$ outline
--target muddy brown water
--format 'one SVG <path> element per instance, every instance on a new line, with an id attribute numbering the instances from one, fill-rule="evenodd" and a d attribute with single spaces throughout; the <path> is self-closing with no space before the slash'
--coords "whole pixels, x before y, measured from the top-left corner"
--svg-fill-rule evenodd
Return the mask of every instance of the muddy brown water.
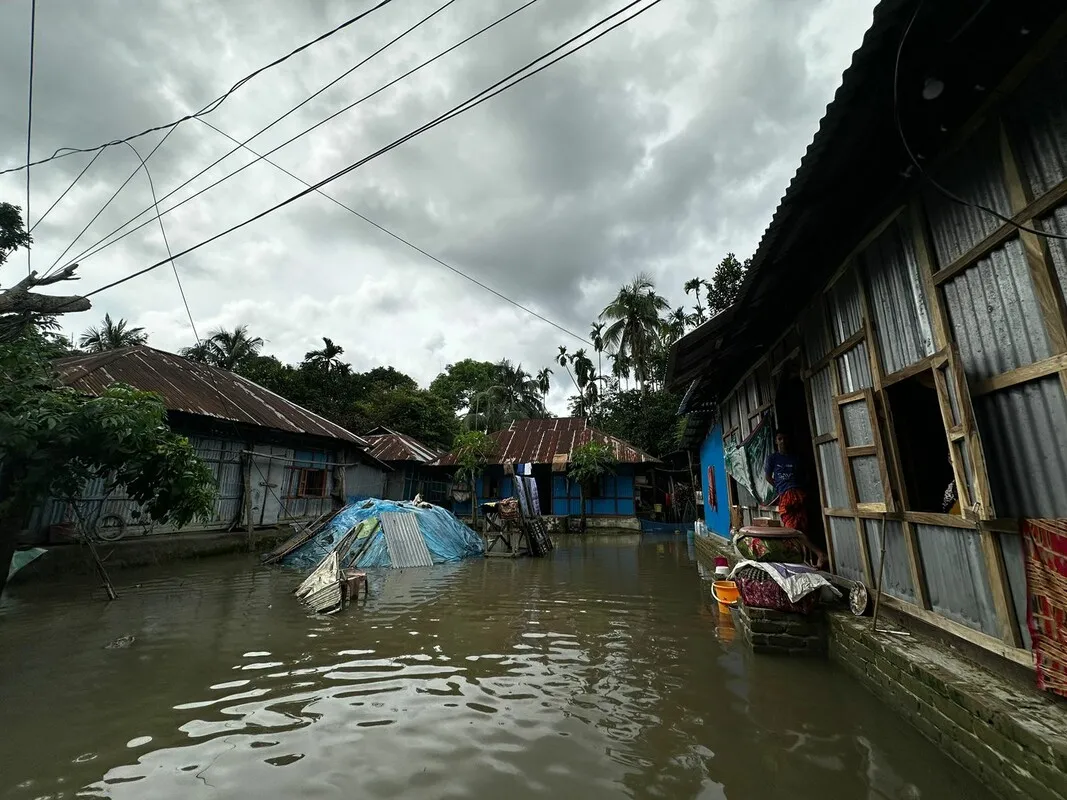
<path id="1" fill-rule="evenodd" d="M 728 621 L 718 618 L 686 537 L 593 536 L 562 541 L 549 559 L 477 561 L 376 575 L 367 604 L 330 617 L 309 617 L 290 596 L 300 574 L 259 565 L 249 556 L 222 557 L 118 573 L 119 601 L 110 604 L 86 581 L 15 586 L 0 606 L 0 797 L 9 798 L 507 798 L 596 798 L 631 797 L 823 800 L 841 798 L 989 798 L 984 789 L 841 671 L 826 662 L 753 657 L 731 641 Z M 129 647 L 107 648 L 108 643 L 130 635 Z"/>

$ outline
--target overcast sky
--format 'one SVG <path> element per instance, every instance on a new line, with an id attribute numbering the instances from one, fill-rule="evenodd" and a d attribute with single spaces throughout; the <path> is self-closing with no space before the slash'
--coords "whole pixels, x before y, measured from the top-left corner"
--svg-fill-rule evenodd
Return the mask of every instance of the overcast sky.
<path id="1" fill-rule="evenodd" d="M 459 269 L 582 336 L 620 284 L 645 270 L 674 305 L 689 301 L 680 287 L 690 276 L 708 277 L 725 252 L 751 256 L 872 18 L 873 0 L 663 0 L 648 12 L 530 80 L 329 184 L 324 191 Z M 321 196 L 312 195 L 176 261 L 199 332 L 246 323 L 282 360 L 295 361 L 329 335 L 358 370 L 389 363 L 427 384 L 447 363 L 468 357 L 519 361 L 531 371 L 550 364 L 559 344 L 582 344 L 407 248 Z M 37 160 L 62 147 L 90 147 L 195 112 L 250 72 L 373 5 L 369 2 L 254 0 L 38 0 L 32 155 Z M 271 158 L 304 180 L 318 181 L 421 125 L 626 4 L 626 0 L 542 0 L 448 56 L 278 151 Z M 219 129 L 243 140 L 445 2 L 398 0 L 249 82 L 206 118 Z M 437 16 L 249 144 L 263 153 L 515 8 L 525 0 L 456 0 Z M 172 250 L 177 253 L 267 208 L 305 187 L 262 161 L 162 218 Z M 109 313 L 147 328 L 152 345 L 173 351 L 194 341 L 172 272 L 167 266 L 93 298 L 93 310 L 64 318 L 68 331 L 79 332 Z M 127 146 L 109 148 L 34 232 L 33 268 L 46 271 L 134 168 L 138 158 Z M 0 15 L 0 167 L 19 166 L 25 159 L 30 0 L 2 0 Z M 234 146 L 197 120 L 183 123 L 147 163 L 160 198 Z M 167 256 L 158 224 L 153 223 L 81 263 L 79 291 L 94 289 Z M 152 204 L 148 180 L 141 171 L 70 250 L 61 265 Z M 31 170 L 31 220 L 34 224 L 91 159 L 81 153 Z M 161 204 L 164 209 L 254 159 L 242 150 Z M 0 176 L 0 199 L 25 206 L 25 172 Z M 5 287 L 26 272 L 21 253 L 0 276 Z M 558 380 L 550 404 L 561 412 L 567 387 Z M 146 157 L 163 134 L 135 140 Z"/>

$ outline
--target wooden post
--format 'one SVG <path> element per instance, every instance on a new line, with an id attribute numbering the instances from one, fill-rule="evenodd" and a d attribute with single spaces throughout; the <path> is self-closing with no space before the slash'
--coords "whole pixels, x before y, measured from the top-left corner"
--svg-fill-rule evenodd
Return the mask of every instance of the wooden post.
<path id="1" fill-rule="evenodd" d="M 243 473 L 244 483 L 243 487 L 244 497 L 244 506 L 247 537 L 247 541 L 249 552 L 252 550 L 253 534 L 252 478 L 251 475 L 253 457 L 250 445 L 246 445 L 246 451 L 243 455 L 244 465 Z"/>

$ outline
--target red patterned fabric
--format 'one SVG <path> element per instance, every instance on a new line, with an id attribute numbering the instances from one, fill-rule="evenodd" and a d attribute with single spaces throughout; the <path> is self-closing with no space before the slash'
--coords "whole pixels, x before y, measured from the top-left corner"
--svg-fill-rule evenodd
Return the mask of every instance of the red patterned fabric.
<path id="1" fill-rule="evenodd" d="M 784 526 L 799 531 L 806 533 L 808 529 L 808 520 L 806 506 L 806 496 L 803 490 L 794 488 L 786 491 L 779 497 L 778 510 Z"/>
<path id="2" fill-rule="evenodd" d="M 1028 624 L 1033 644 L 1038 687 L 1067 698 L 1067 520 L 1024 520 L 1022 531 L 1025 549 L 1028 599 Z"/>

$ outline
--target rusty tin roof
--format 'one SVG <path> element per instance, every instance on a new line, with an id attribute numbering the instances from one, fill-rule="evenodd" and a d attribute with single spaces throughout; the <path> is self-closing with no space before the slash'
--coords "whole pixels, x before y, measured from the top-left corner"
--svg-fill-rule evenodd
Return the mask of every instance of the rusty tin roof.
<path id="1" fill-rule="evenodd" d="M 618 438 L 602 432 L 590 426 L 586 418 L 554 418 L 550 419 L 527 419 L 514 421 L 508 429 L 491 433 L 491 437 L 496 441 L 496 449 L 490 463 L 500 464 L 510 460 L 519 463 L 552 464 L 556 454 L 570 454 L 574 448 L 594 440 L 610 446 L 620 463 L 658 463 L 658 459 Z M 450 453 L 443 456 L 435 463 L 440 466 L 453 466 L 457 463 L 454 454 Z"/>
<path id="2" fill-rule="evenodd" d="M 311 435 L 347 441 L 365 447 L 369 444 L 362 438 L 318 415 L 311 412 L 236 374 L 146 346 L 136 346 L 99 353 L 56 360 L 55 366 L 64 384 L 89 394 L 97 395 L 113 383 L 123 383 L 143 391 L 152 391 L 161 395 L 168 410 L 215 418 L 293 433 Z"/>
<path id="3" fill-rule="evenodd" d="M 414 438 L 385 427 L 379 426 L 363 437 L 369 444 L 369 453 L 375 458 L 384 462 L 417 462 L 427 464 L 434 462 L 441 454 L 437 451 L 423 444 Z"/>

